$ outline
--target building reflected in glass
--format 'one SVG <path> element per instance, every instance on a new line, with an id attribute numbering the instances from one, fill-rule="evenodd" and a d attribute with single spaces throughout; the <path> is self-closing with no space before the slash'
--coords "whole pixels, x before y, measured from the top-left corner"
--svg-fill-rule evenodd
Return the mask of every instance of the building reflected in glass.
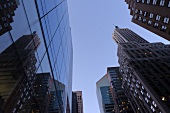
<path id="1" fill-rule="evenodd" d="M 17 104 L 10 108 L 13 113 L 19 112 L 18 113 L 40 112 L 42 107 L 39 103 L 41 99 L 38 100 L 39 95 L 37 95 L 40 91 L 39 89 L 35 89 L 36 84 L 42 85 L 43 91 L 50 93 L 47 95 L 41 95 L 41 97 L 45 96 L 47 101 L 49 99 L 49 104 L 53 103 L 58 105 L 57 112 L 60 113 L 66 113 L 67 108 L 67 112 L 71 112 L 72 87 L 72 69 L 73 57 L 72 42 L 71 31 L 69 23 L 68 9 L 66 0 L 36 0 L 32 1 L 20 0 L 16 0 L 17 7 L 14 11 L 15 15 L 12 16 L 13 22 L 10 23 L 11 29 L 6 32 L 3 32 L 0 37 L 0 59 L 2 68 L 0 70 L 0 88 L 7 91 L 5 96 L 1 89 L 0 96 L 0 112 L 5 113 L 10 113 L 4 110 L 2 106 L 9 105 L 5 100 L 8 94 L 8 99 L 14 99 L 10 96 L 12 90 L 7 89 L 15 86 L 12 86 L 18 83 L 15 82 L 21 77 L 27 77 L 23 87 L 22 91 L 16 91 L 16 94 L 21 95 L 23 91 L 23 97 L 17 97 L 21 99 L 16 99 L 12 100 Z M 44 74 L 42 73 L 49 73 L 50 78 L 48 77 L 43 79 L 39 76 Z M 8 84 L 6 83 L 12 84 L 8 88 L 4 89 L 1 84 Z M 7 77 L 10 73 L 12 75 L 8 79 L 12 80 L 5 82 L 3 77 Z M 29 92 L 32 97 L 32 102 L 30 96 L 30 102 L 27 101 L 27 92 Z M 13 57 L 12 53 L 4 54 L 8 51 L 15 51 Z M 2 3 L 7 5 L 7 9 L 9 9 L 8 3 L 4 1 L 1 1 Z M 25 62 L 29 63 L 31 67 L 23 67 L 27 64 Z M 24 41 L 16 41 L 22 38 L 25 37 Z M 51 109 L 54 107 L 50 107 L 51 113 L 56 109 Z M 42 81 L 37 83 L 36 80 L 41 79 Z M 55 98 L 55 101 L 51 102 L 50 99 Z M 49 111 L 49 106 L 44 110 Z M 48 83 L 44 83 L 45 80 L 48 80 Z M 5 71 L 10 69 L 14 71 Z M 53 87 L 53 90 L 51 91 L 50 87 Z M 6 8 L 2 4 L 1 7 Z M 35 36 L 38 38 L 31 38 Z M 29 77 L 26 74 L 29 73 Z M 27 104 L 22 104 L 22 102 L 25 103 Z M 28 78 L 32 77 L 30 80 Z M 27 82 L 29 87 L 27 87 Z M 19 62 L 15 62 L 19 60 Z M 27 70 L 29 68 L 29 72 Z M 32 92 L 28 91 L 31 90 Z M 29 58 L 29 60 L 26 59 Z M 20 102 L 17 101 L 20 100 Z"/>

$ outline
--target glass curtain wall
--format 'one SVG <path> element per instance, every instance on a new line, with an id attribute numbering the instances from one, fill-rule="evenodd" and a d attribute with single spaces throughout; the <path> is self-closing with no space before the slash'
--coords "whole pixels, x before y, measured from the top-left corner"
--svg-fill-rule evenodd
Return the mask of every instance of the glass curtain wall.
<path id="1" fill-rule="evenodd" d="M 16 51 L 15 56 L 16 57 L 14 60 L 13 56 L 9 57 L 5 57 L 11 60 L 4 60 L 4 57 L 0 57 L 1 62 L 0 66 L 5 65 L 9 65 L 6 63 L 13 62 L 19 62 L 18 66 L 21 66 L 21 70 L 17 69 L 12 69 L 17 72 L 13 73 L 10 71 L 8 72 L 13 74 L 9 76 L 11 80 L 15 81 L 15 85 L 19 83 L 18 81 L 20 76 L 24 76 L 28 79 L 28 76 L 35 76 L 36 80 L 36 74 L 41 73 L 49 73 L 51 79 L 50 79 L 47 87 L 48 89 L 48 95 L 50 95 L 50 92 L 57 97 L 56 99 L 58 103 L 59 107 L 57 108 L 59 113 L 66 113 L 66 107 L 71 105 L 72 93 L 72 71 L 73 57 L 72 42 L 71 31 L 69 21 L 68 9 L 67 4 L 67 0 L 11 0 L 11 4 L 6 1 L 0 1 L 0 10 L 2 10 L 1 7 L 8 13 L 6 17 L 3 11 L 0 11 L 2 17 L 8 18 L 9 14 L 13 13 L 12 17 L 12 21 L 9 22 L 9 19 L 4 20 L 0 20 L 3 28 L 5 25 L 9 25 L 10 29 L 6 27 L 7 31 L 0 35 L 0 55 L 4 56 L 4 51 L 12 44 L 13 50 L 11 51 Z M 30 75 L 27 74 L 27 69 L 25 69 L 22 54 L 18 51 L 22 51 L 20 49 L 25 52 L 29 50 L 35 56 L 34 65 L 35 69 L 31 71 L 33 73 Z M 39 103 L 36 98 L 36 94 L 37 95 L 34 91 L 34 82 L 27 80 L 27 81 L 31 88 L 33 97 L 32 97 L 34 101 L 29 103 L 29 107 L 26 105 L 18 108 L 15 107 L 11 108 L 13 113 L 18 112 L 25 112 L 26 109 L 32 110 L 32 103 L 37 103 L 37 111 L 39 107 Z M 27 46 L 26 49 L 20 48 L 16 45 L 17 40 L 26 35 L 32 36 L 32 42 L 29 42 L 37 46 L 35 50 L 31 50 Z M 3 108 L 9 98 L 12 99 L 11 95 L 13 91 L 11 87 L 8 93 L 8 97 L 5 101 L 5 97 L 1 94 L 7 91 L 0 91 L 0 112 L 4 113 Z M 6 69 L 14 65 L 10 65 L 3 68 L 4 70 L 0 69 L 0 85 L 0 89 L 4 90 L 4 87 L 1 87 L 5 82 L 3 76 L 7 77 L 7 73 L 6 75 L 3 74 Z M 21 71 L 25 74 L 18 75 L 18 79 L 14 78 L 14 74 Z M 36 35 L 39 39 L 38 38 L 39 42 L 38 47 L 33 37 Z M 17 8 L 14 10 L 9 10 L 15 2 Z M 50 101 L 48 106 L 46 107 L 50 107 Z M 13 87 L 14 90 L 17 87 Z M 6 83 L 10 82 L 8 80 Z M 69 110 L 71 111 L 71 106 Z M 14 100 L 17 101 L 17 99 Z"/>

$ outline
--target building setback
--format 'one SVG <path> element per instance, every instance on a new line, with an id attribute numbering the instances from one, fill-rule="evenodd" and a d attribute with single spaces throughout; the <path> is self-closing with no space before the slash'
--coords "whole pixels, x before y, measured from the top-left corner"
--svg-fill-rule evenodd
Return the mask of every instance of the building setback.
<path id="1" fill-rule="evenodd" d="M 133 109 L 135 113 L 169 113 L 170 109 L 170 97 L 169 99 L 170 91 L 169 87 L 170 85 L 170 45 L 166 45 L 162 43 L 150 43 L 141 38 L 137 34 L 132 31 L 128 29 L 121 29 L 117 27 L 114 32 L 113 37 L 113 39 L 117 42 L 118 46 L 118 52 L 117 54 L 119 59 L 118 61 L 120 65 L 120 66 L 119 70 L 123 77 L 123 80 L 122 85 Z M 125 42 L 123 41 L 116 41 L 120 39 L 119 38 L 122 40 L 127 40 L 130 38 L 134 38 L 134 40 Z"/>
<path id="2" fill-rule="evenodd" d="M 170 19 L 170 1 L 168 0 L 126 0 L 125 1 L 128 5 L 129 10 L 130 8 L 130 15 L 132 15 L 132 22 L 154 33 L 168 40 L 170 40 L 170 25 L 169 27 Z"/>
<path id="3" fill-rule="evenodd" d="M 114 112 L 117 113 L 134 113 L 129 102 L 127 97 L 126 96 L 123 88 L 122 87 L 122 76 L 119 71 L 119 67 L 108 67 L 107 69 L 107 73 L 110 85 L 110 89 L 114 102 Z"/>

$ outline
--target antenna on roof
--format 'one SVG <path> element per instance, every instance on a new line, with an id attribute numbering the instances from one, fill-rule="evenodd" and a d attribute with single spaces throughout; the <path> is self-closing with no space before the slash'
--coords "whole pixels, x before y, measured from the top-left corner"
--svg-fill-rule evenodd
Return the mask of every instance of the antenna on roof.
<path id="1" fill-rule="evenodd" d="M 119 28 L 119 27 L 113 24 L 116 29 Z"/>

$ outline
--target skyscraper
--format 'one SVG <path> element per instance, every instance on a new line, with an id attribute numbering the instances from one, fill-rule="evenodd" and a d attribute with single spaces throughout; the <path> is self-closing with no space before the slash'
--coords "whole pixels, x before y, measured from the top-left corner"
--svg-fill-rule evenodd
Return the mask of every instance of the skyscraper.
<path id="1" fill-rule="evenodd" d="M 72 92 L 72 113 L 78 113 L 78 105 L 77 96 L 75 92 Z"/>
<path id="2" fill-rule="evenodd" d="M 170 19 L 170 1 L 168 0 L 125 0 L 125 1 L 128 5 L 129 10 L 130 8 L 130 15 L 132 15 L 133 16 L 132 21 L 133 22 L 138 25 L 160 36 L 168 40 L 170 40 L 170 29 L 169 25 Z"/>
<path id="3" fill-rule="evenodd" d="M 113 39 L 118 43 L 118 55 L 120 67 L 119 70 L 123 77 L 122 85 L 134 111 L 134 112 L 141 113 L 169 113 L 170 109 L 170 97 L 169 99 L 170 92 L 169 88 L 170 84 L 170 45 L 166 45 L 162 43 L 150 43 L 146 41 L 130 30 L 126 29 L 126 30 L 118 28 L 116 28 L 113 35 Z M 132 41 L 130 40 L 126 42 L 122 41 L 116 41 L 120 38 L 123 40 L 127 40 L 133 37 L 134 37 Z M 135 37 L 133 36 L 137 36 L 139 38 L 135 39 Z M 124 33 L 127 35 L 123 36 L 123 34 Z"/>
<path id="4" fill-rule="evenodd" d="M 107 69 L 107 73 L 110 85 L 110 89 L 114 102 L 114 112 L 117 113 L 133 113 L 133 111 L 127 97 L 126 96 L 124 91 L 122 87 L 122 76 L 119 72 L 119 67 L 108 67 Z"/>
<path id="5" fill-rule="evenodd" d="M 100 113 L 115 113 L 114 110 L 114 103 L 112 95 L 110 90 L 110 86 L 109 81 L 107 75 L 106 73 L 106 75 L 102 77 L 99 81 L 96 82 L 96 92 L 99 105 L 100 111 Z"/>
<path id="6" fill-rule="evenodd" d="M 55 99 L 58 103 L 58 106 L 59 112 L 64 113 L 66 112 L 67 106 L 71 106 L 72 100 L 71 102 L 72 96 L 72 70 L 73 56 L 72 43 L 71 30 L 69 22 L 68 8 L 67 4 L 67 0 L 62 1 L 58 0 L 33 0 L 29 1 L 25 0 L 10 0 L 12 1 L 16 1 L 17 6 L 15 10 L 11 10 L 16 16 L 12 16 L 13 22 L 10 23 L 11 29 L 7 31 L 2 33 L 0 37 L 0 53 L 2 54 L 4 50 L 8 48 L 9 46 L 14 44 L 20 37 L 30 34 L 32 35 L 37 34 L 41 43 L 38 48 L 34 49 L 34 56 L 36 61 L 32 60 L 34 69 L 35 69 L 35 73 L 44 73 L 49 72 L 51 76 L 54 86 L 54 93 L 55 97 L 62 98 L 59 100 Z M 21 54 L 20 50 L 19 50 L 22 45 L 19 47 L 16 45 L 11 47 L 16 51 L 20 53 L 17 57 L 19 59 L 8 57 L 12 63 L 16 60 L 20 60 L 18 59 L 24 60 L 26 54 Z M 27 50 L 27 53 L 33 53 L 33 50 Z M 3 0 L 5 5 L 8 7 L 7 1 Z M 64 85 L 65 87 L 61 85 L 53 81 L 57 81 Z M 0 69 L 5 70 L 10 68 L 6 66 L 6 67 Z M 4 56 L 2 59 L 6 60 L 8 58 Z M 20 65 L 23 69 L 26 63 L 24 65 Z M 61 91 L 61 88 L 63 93 L 57 93 Z M 36 46 L 35 43 L 32 45 Z M 22 102 L 24 99 L 22 97 Z M 0 85 L 4 83 L 0 83 Z M 22 110 L 19 112 L 23 112 Z"/>
<path id="7" fill-rule="evenodd" d="M 72 102 L 73 103 L 72 108 L 73 109 L 72 113 L 83 113 L 83 104 L 82 91 L 74 91 L 72 97 L 73 95 Z"/>

